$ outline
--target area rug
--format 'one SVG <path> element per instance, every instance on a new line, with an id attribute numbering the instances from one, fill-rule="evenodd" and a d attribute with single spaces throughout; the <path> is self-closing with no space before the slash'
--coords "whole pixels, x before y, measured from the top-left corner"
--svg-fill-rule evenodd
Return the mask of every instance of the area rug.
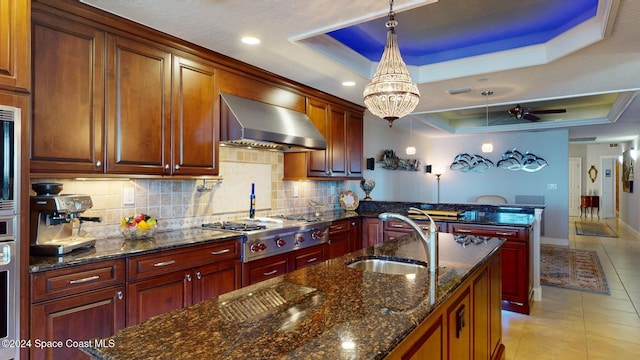
<path id="1" fill-rule="evenodd" d="M 610 228 L 608 224 L 604 223 L 594 222 L 575 222 L 576 235 L 590 236 L 613 237 L 617 237 L 617 234 Z"/>
<path id="2" fill-rule="evenodd" d="M 595 251 L 570 249 L 563 247 L 543 244 L 540 248 L 541 274 L 541 284 L 603 294 L 610 295 L 610 290 L 597 253 Z"/>

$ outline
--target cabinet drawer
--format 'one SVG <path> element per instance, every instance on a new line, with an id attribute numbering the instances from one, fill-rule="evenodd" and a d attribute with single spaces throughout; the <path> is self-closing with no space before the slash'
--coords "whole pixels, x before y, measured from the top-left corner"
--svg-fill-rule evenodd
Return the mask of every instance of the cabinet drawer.
<path id="1" fill-rule="evenodd" d="M 125 279 L 124 260 L 107 261 L 90 264 L 74 266 L 66 268 L 31 274 L 31 280 L 32 302 L 55 298 L 63 296 L 70 295 L 118 284 L 124 283 Z"/>
<path id="2" fill-rule="evenodd" d="M 293 257 L 292 263 L 293 263 L 294 270 L 322 262 L 324 259 L 324 245 L 320 245 L 309 248 L 300 250 L 293 253 L 292 257 Z"/>
<path id="3" fill-rule="evenodd" d="M 232 240 L 194 247 L 143 255 L 127 259 L 128 273 L 128 279 L 133 280 L 151 277 L 156 275 L 203 265 L 219 261 L 236 258 L 240 257 L 240 240 Z"/>
<path id="4" fill-rule="evenodd" d="M 397 231 L 412 232 L 413 228 L 406 223 L 398 220 L 392 220 L 383 222 L 383 227 L 384 231 L 390 230 L 393 231 Z M 420 226 L 423 231 L 429 232 L 430 223 L 427 221 L 423 221 L 412 219 L 418 226 Z M 446 232 L 446 223 L 436 222 L 437 231 L 442 232 Z"/>
<path id="5" fill-rule="evenodd" d="M 350 230 L 349 224 L 349 220 L 339 220 L 341 221 L 336 221 L 331 223 L 329 230 L 329 236 L 344 233 L 348 233 Z"/>
<path id="6" fill-rule="evenodd" d="M 449 223 L 449 233 L 468 234 L 487 236 L 492 236 L 511 240 L 528 241 L 529 238 L 527 228 L 521 228 L 501 226 L 485 226 L 461 224 Z"/>

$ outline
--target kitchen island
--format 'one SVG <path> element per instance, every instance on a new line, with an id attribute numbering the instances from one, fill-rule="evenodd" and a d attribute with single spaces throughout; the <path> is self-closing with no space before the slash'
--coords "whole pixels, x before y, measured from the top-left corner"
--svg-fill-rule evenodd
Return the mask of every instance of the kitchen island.
<path id="1" fill-rule="evenodd" d="M 463 345 L 450 350 L 486 354 L 486 358 L 503 358 L 504 350 L 501 340 L 499 292 L 500 284 L 500 248 L 504 240 L 492 237 L 484 242 L 463 247 L 456 243 L 452 235 L 439 233 L 440 267 L 436 278 L 432 276 L 426 267 L 410 275 L 393 275 L 350 268 L 345 264 L 364 257 L 401 258 L 421 262 L 427 261 L 424 249 L 415 234 L 410 234 L 263 282 L 234 291 L 189 307 L 154 317 L 141 324 L 123 329 L 111 337 L 81 344 L 82 350 L 98 359 L 199 359 L 312 358 L 323 359 L 396 357 L 399 350 L 405 354 L 429 350 L 446 354 L 452 344 L 462 341 Z M 442 338 L 429 336 L 427 341 L 422 341 L 433 327 L 430 322 L 436 318 Z M 420 333 L 424 324 L 429 325 L 425 334 Z M 453 332 L 452 342 L 443 340 Z M 483 336 L 471 336 L 474 330 Z"/>

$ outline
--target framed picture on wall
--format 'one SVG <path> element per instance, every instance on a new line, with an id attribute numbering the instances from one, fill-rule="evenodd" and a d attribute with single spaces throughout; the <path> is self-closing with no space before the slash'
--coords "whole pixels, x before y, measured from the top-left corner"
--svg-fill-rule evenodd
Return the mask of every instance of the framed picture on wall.
<path id="1" fill-rule="evenodd" d="M 623 191 L 625 192 L 632 193 L 633 191 L 634 172 L 633 167 L 634 166 L 633 161 L 630 150 L 623 151 L 623 168 L 622 175 Z"/>

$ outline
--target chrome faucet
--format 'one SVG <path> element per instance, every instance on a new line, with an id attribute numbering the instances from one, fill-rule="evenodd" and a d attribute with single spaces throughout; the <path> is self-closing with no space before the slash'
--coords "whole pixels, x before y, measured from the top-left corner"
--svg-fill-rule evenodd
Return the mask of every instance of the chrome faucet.
<path id="1" fill-rule="evenodd" d="M 392 213 L 386 212 L 379 215 L 379 218 L 384 221 L 387 221 L 391 219 L 397 219 L 404 222 L 410 226 L 415 230 L 421 239 L 427 256 L 429 269 L 432 275 L 434 275 L 438 268 L 438 252 L 437 231 L 435 222 L 427 213 L 420 209 L 412 207 L 409 210 L 415 211 L 427 217 L 430 221 L 429 230 L 429 238 L 425 233 L 421 227 L 408 217 L 397 213 Z"/>

